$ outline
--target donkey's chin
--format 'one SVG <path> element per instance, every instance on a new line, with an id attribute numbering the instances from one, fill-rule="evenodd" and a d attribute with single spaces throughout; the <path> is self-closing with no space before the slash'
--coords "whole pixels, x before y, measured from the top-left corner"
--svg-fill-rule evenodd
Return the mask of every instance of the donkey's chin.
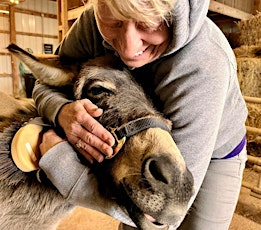
<path id="1" fill-rule="evenodd" d="M 144 214 L 143 217 L 141 215 L 141 229 L 144 230 L 166 230 L 168 229 L 168 225 L 167 224 L 163 224 L 156 221 L 151 221 L 151 218 L 148 218 L 147 214 Z"/>
<path id="2" fill-rule="evenodd" d="M 166 216 L 163 214 L 159 216 L 157 214 L 156 216 L 152 214 L 152 215 L 149 214 L 140 208 L 128 197 L 127 200 L 128 200 L 127 205 L 125 202 L 125 206 L 128 212 L 130 217 L 139 229 L 144 230 L 167 230 L 169 227 L 169 225 L 176 227 L 178 222 L 179 223 L 182 218 L 181 216 L 170 216 L 166 215 Z"/>
<path id="3" fill-rule="evenodd" d="M 160 221 L 157 220 L 153 217 L 146 213 L 145 213 L 136 206 L 135 205 L 130 209 L 132 210 L 128 210 L 130 216 L 140 230 L 168 230 L 170 225 L 176 229 L 181 221 L 183 219 L 180 217 L 173 217 L 171 221 L 167 221 L 169 223 L 162 223 L 166 221 Z"/>
<path id="4" fill-rule="evenodd" d="M 129 210 L 128 211 L 130 216 L 133 220 L 139 229 L 144 230 L 166 230 L 168 229 L 168 225 L 157 222 L 158 221 L 151 216 L 145 213 L 136 206 L 133 204 L 132 208 Z"/>

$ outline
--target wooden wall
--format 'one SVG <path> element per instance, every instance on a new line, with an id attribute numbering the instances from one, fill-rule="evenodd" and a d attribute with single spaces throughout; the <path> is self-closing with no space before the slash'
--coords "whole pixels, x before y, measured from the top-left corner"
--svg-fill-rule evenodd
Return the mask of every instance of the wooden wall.
<path id="1" fill-rule="evenodd" d="M 0 86 L 0 90 L 12 95 L 18 96 L 21 86 L 21 82 L 19 77 L 19 73 L 17 69 L 17 60 L 8 53 L 6 48 L 10 42 L 15 43 L 25 49 L 30 49 L 35 54 L 40 54 L 44 53 L 44 49 L 43 44 L 51 44 L 54 50 L 58 45 L 57 16 L 57 5 L 56 1 L 46 0 L 27 0 L 17 5 L 5 5 L 0 3 L 0 10 L 5 10 L 10 13 L 0 13 Z"/>
<path id="2" fill-rule="evenodd" d="M 237 22 L 241 20 L 248 20 L 251 16 L 256 14 L 261 11 L 261 0 L 214 0 L 216 1 L 210 0 L 210 6 L 209 17 L 219 26 L 229 40 L 232 47 L 235 48 L 239 45 L 238 42 L 239 31 L 238 29 Z"/>
<path id="3" fill-rule="evenodd" d="M 256 9 L 255 8 L 255 1 L 257 0 L 216 0 L 216 1 L 221 3 L 232 7 L 243 11 L 249 13 L 254 13 Z"/>

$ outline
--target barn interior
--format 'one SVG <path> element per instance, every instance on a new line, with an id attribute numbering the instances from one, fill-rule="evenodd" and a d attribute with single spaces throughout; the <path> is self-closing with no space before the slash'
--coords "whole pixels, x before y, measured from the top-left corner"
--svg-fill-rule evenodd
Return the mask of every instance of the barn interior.
<path id="1" fill-rule="evenodd" d="M 241 90 L 247 105 L 249 113 L 246 124 L 247 132 L 247 141 L 248 159 L 245 171 L 240 195 L 235 213 L 229 230 L 254 230 L 261 229 L 261 110 L 261 54 L 257 55 L 254 50 L 261 49 L 261 0 L 211 0 L 210 2 L 208 15 L 224 33 L 235 53 L 238 65 L 238 78 Z M 84 9 L 85 0 L 0 0 L 0 7 L 0 91 L 17 98 L 31 98 L 33 85 L 35 81 L 30 71 L 15 57 L 8 52 L 6 48 L 10 43 L 14 43 L 30 52 L 44 57 L 53 53 L 60 42 Z M 114 230 L 118 229 L 119 222 L 112 218 L 103 214 L 81 207 L 77 207 L 75 211 L 61 221 L 58 230 Z"/>

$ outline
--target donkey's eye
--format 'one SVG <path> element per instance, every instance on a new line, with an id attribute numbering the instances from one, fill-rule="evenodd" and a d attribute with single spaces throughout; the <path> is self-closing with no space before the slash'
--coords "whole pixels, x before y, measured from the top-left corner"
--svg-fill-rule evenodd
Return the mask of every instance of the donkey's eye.
<path id="1" fill-rule="evenodd" d="M 89 89 L 89 94 L 93 95 L 94 96 L 104 95 L 109 96 L 113 94 L 113 92 L 109 89 L 105 88 L 101 86 L 94 86 L 96 87 L 91 87 L 93 88 Z"/>

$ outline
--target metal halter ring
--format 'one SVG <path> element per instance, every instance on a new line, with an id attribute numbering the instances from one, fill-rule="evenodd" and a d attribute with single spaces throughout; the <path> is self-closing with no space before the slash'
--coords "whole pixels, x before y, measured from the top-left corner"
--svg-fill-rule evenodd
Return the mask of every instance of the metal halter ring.
<path id="1" fill-rule="evenodd" d="M 78 149 L 82 148 L 83 144 L 82 146 L 82 140 L 80 138 L 75 145 Z"/>

